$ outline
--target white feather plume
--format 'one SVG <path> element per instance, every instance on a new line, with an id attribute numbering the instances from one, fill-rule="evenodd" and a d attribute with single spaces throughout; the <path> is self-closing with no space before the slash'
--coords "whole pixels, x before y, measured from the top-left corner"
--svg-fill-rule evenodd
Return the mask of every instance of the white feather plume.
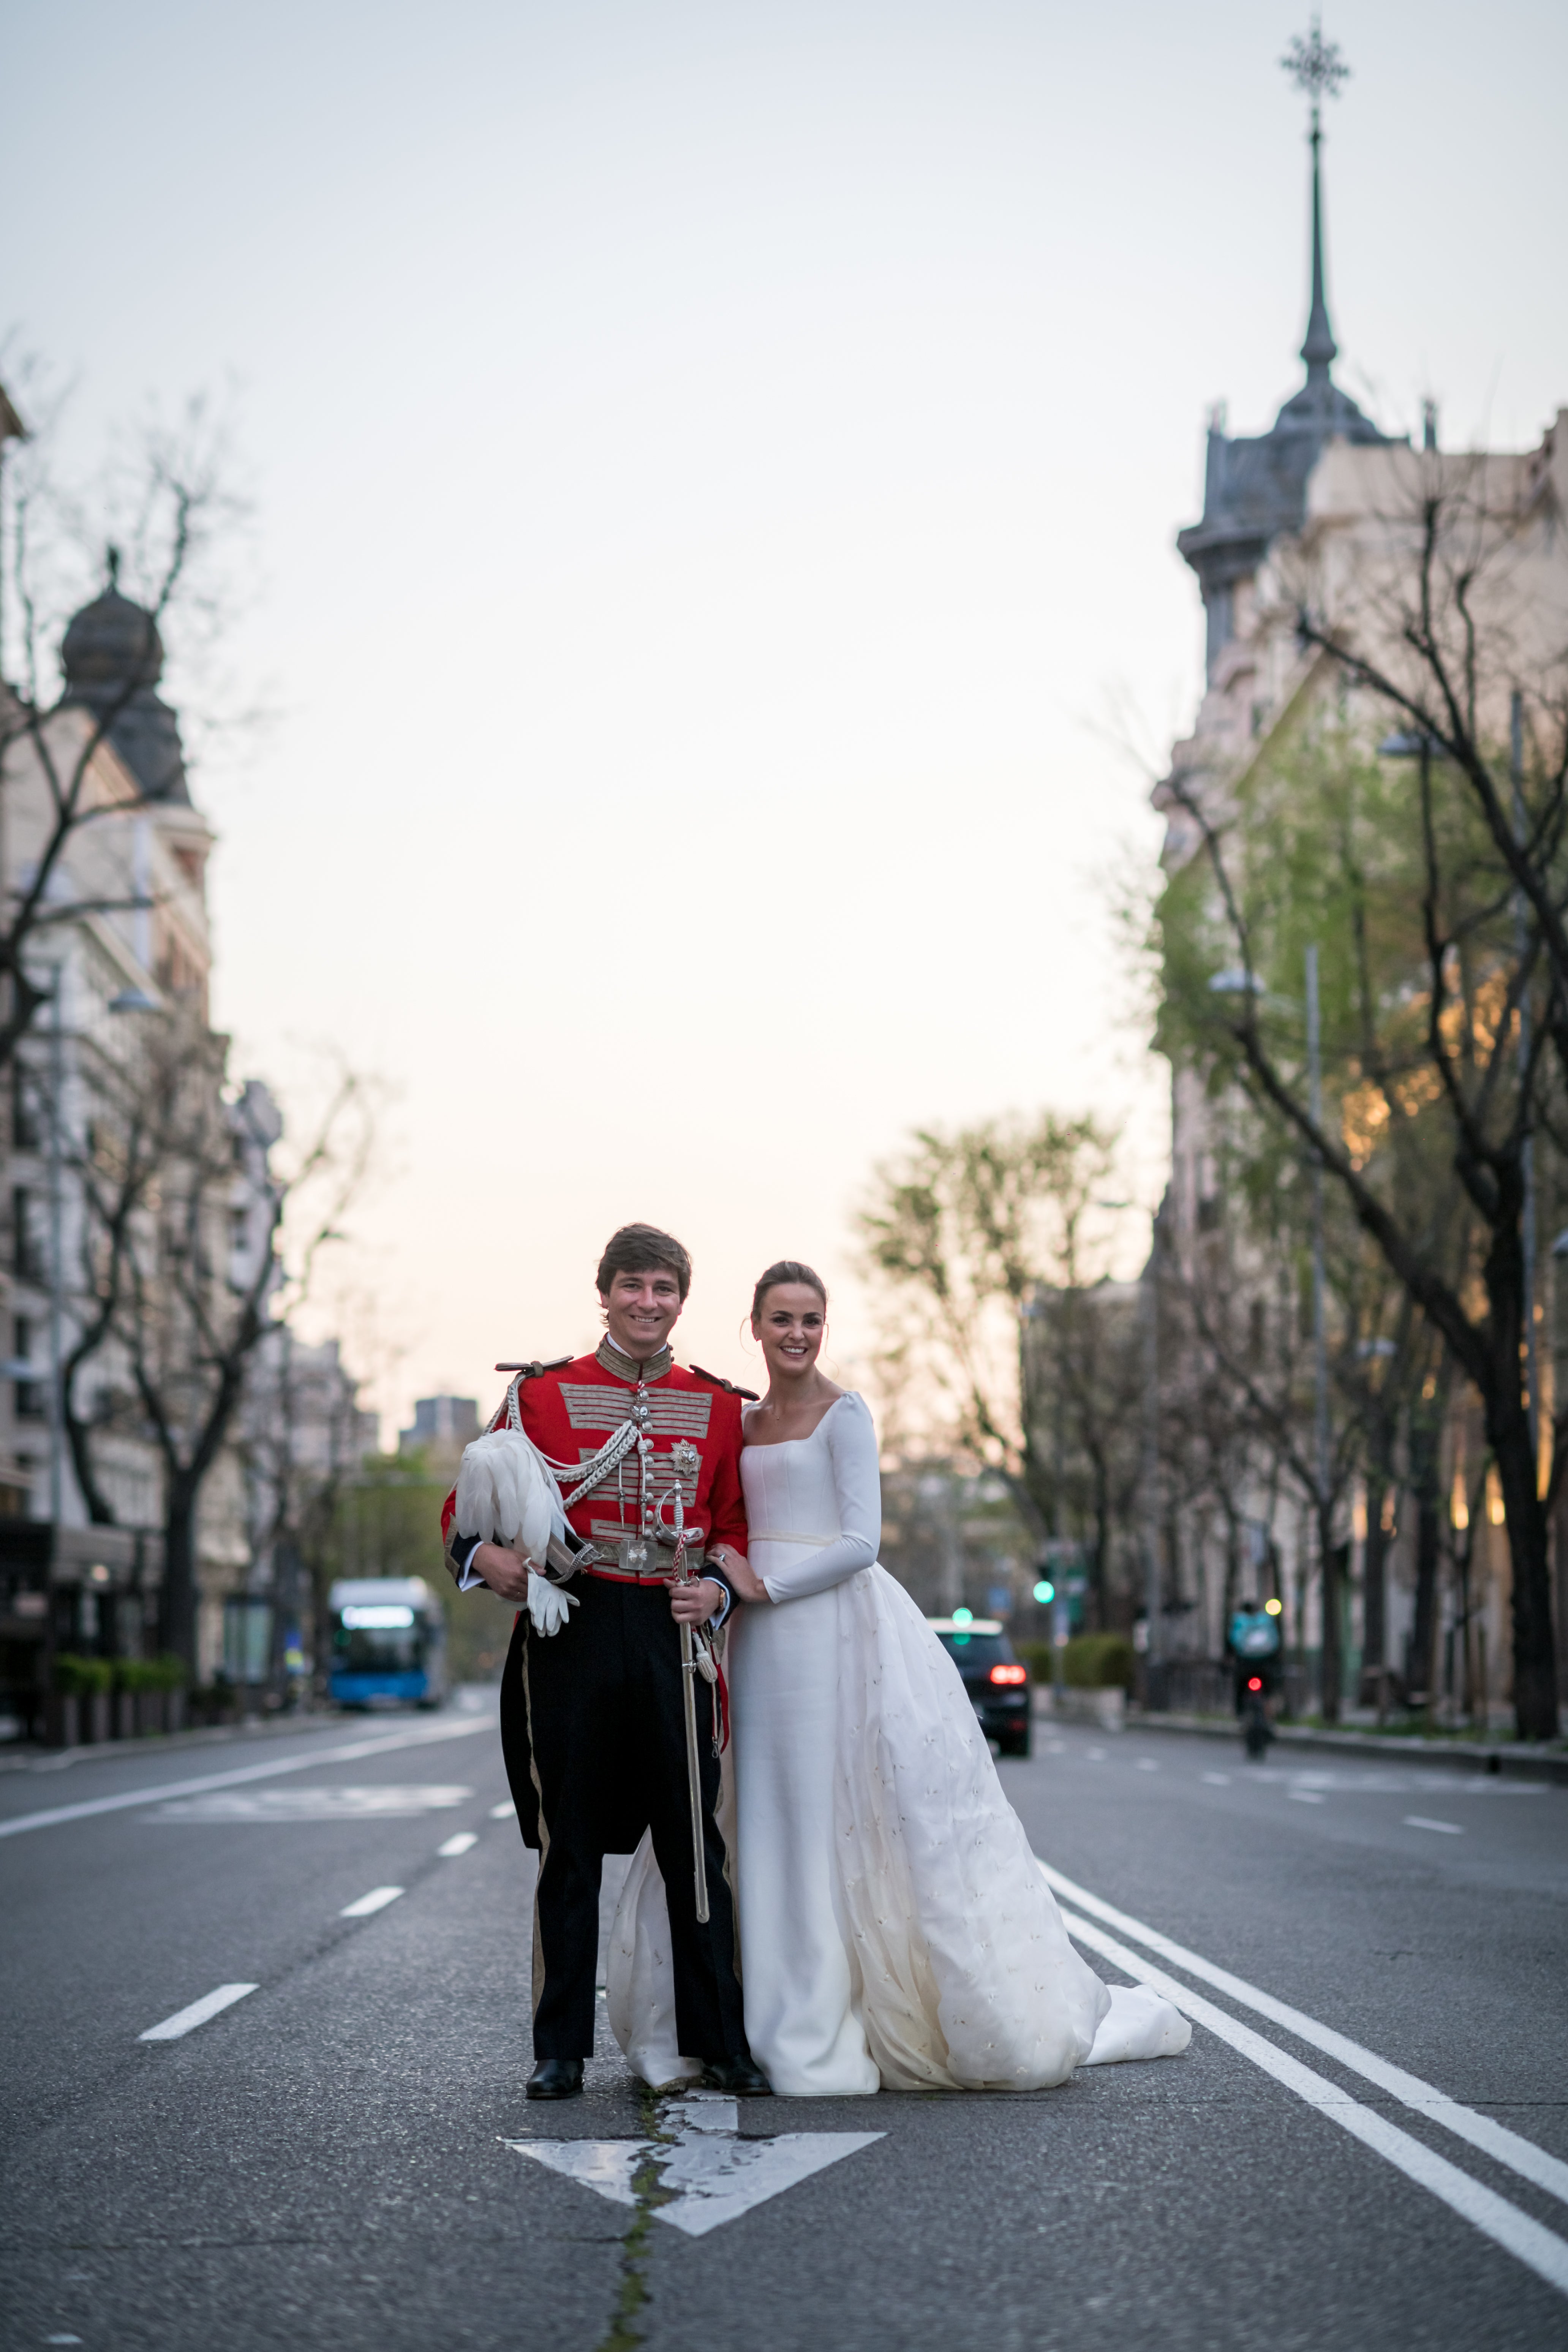
<path id="1" fill-rule="evenodd" d="M 560 1494 L 523 1433 L 505 1428 L 482 1435 L 465 1447 L 456 1485 L 456 1525 L 462 1534 L 516 1549 L 536 1562 L 542 1563 L 552 1528 L 560 1511 Z"/>

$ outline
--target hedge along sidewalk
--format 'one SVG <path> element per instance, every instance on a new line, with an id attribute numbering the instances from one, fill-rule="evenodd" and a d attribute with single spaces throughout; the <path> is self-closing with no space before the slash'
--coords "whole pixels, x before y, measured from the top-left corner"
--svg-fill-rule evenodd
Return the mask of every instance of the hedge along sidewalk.
<path id="1" fill-rule="evenodd" d="M 1394 1763 L 1445 1766 L 1470 1772 L 1535 1780 L 1568 1786 L 1568 1748 L 1522 1743 L 1472 1743 L 1465 1740 L 1339 1731 L 1276 1724 L 1272 1737 L 1281 1746 L 1361 1759 L 1373 1758 Z M 1169 1731 L 1222 1740 L 1234 1747 L 1240 1739 L 1239 1726 L 1226 1719 L 1144 1711 L 1128 1708 L 1126 1729 Z"/>

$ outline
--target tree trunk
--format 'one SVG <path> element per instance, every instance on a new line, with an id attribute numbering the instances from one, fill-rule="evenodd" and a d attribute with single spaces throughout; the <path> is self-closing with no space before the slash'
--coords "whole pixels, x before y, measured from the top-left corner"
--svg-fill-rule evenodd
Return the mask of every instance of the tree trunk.
<path id="1" fill-rule="evenodd" d="M 1440 1479 L 1440 1443 L 1452 1383 L 1447 1364 L 1434 1374 L 1434 1397 L 1423 1396 L 1413 1405 L 1409 1427 L 1410 1483 L 1416 1510 L 1415 1617 L 1406 1664 L 1407 1695 L 1412 1702 L 1430 1706 L 1436 1695 L 1438 1580 L 1443 1507 Z"/>
<path id="2" fill-rule="evenodd" d="M 1109 1631 L 1111 1625 L 1109 1582 L 1111 1524 L 1109 1473 L 1102 1455 L 1095 1457 L 1095 1535 L 1094 1558 L 1090 1572 L 1096 1620 L 1095 1630 L 1101 1633 Z"/>
<path id="3" fill-rule="evenodd" d="M 170 1479 L 165 1513 L 164 1541 L 165 1553 L 161 1612 L 161 1647 L 184 1660 L 194 1684 L 197 1676 L 197 1604 L 195 1526 L 199 1484 L 178 1473 Z"/>
<path id="4" fill-rule="evenodd" d="M 1363 1633 L 1362 1669 L 1363 1677 L 1377 1675 L 1386 1664 L 1386 1538 L 1382 1522 L 1389 1488 L 1379 1479 L 1369 1487 L 1366 1501 L 1366 1531 L 1363 1559 Z"/>
<path id="5" fill-rule="evenodd" d="M 1515 1410 L 1500 1412 L 1489 1432 L 1503 1496 L 1510 1557 L 1514 1701 L 1517 1737 L 1529 1740 L 1554 1740 L 1559 1733 L 1557 1681 L 1545 1510 L 1538 1493 L 1536 1453 L 1529 1418 L 1521 1402 Z"/>
<path id="6" fill-rule="evenodd" d="M 1332 1540 L 1332 1503 L 1317 1507 L 1321 1579 L 1321 1714 L 1325 1723 L 1333 1724 L 1340 1720 L 1343 1667 L 1342 1638 L 1342 1555 Z"/>

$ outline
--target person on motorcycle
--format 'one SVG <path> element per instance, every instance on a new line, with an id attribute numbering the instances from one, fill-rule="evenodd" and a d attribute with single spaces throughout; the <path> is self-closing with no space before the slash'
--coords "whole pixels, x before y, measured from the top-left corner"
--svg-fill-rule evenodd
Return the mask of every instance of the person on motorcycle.
<path id="1" fill-rule="evenodd" d="M 1241 1600 L 1231 1620 L 1226 1637 L 1226 1647 L 1235 1664 L 1235 1708 L 1238 1717 L 1244 1710 L 1251 1681 L 1260 1680 L 1265 1709 L 1280 1686 L 1282 1649 L 1279 1604 L 1269 1611 L 1250 1599 Z"/>

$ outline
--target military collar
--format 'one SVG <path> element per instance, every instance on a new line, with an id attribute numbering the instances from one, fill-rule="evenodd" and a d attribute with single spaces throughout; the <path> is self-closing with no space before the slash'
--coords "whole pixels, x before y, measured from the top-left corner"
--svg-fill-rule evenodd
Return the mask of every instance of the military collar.
<path id="1" fill-rule="evenodd" d="M 622 1381 L 633 1385 L 659 1380 L 672 1369 L 673 1356 L 668 1344 L 654 1355 L 640 1362 L 626 1356 L 614 1344 L 606 1333 L 601 1339 L 595 1351 L 595 1360 L 602 1368 Z"/>

